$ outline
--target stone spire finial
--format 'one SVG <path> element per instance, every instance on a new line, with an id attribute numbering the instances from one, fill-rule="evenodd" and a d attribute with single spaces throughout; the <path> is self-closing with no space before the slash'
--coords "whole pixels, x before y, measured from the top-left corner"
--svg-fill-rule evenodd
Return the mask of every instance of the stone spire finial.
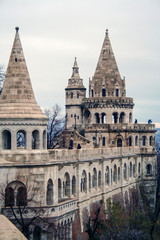
<path id="1" fill-rule="evenodd" d="M 18 32 L 19 31 L 19 27 L 15 27 L 16 32 Z"/>
<path id="2" fill-rule="evenodd" d="M 72 67 L 73 71 L 72 74 L 72 78 L 80 78 L 79 73 L 79 67 L 78 66 L 76 56 L 75 58 L 75 62 L 74 60 L 73 69 Z"/>

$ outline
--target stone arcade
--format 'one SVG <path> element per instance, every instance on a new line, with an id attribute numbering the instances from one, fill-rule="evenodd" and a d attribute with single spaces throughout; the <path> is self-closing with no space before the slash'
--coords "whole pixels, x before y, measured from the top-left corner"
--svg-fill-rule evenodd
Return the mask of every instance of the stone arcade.
<path id="1" fill-rule="evenodd" d="M 134 105 L 132 98 L 126 97 L 125 80 L 121 78 L 112 49 L 107 30 L 94 76 L 89 82 L 89 97 L 86 99 L 86 89 L 83 85 L 83 81 L 80 77 L 76 58 L 73 67 L 73 73 L 65 90 L 66 96 L 66 128 L 70 137 L 68 148 L 61 149 L 47 150 L 46 143 L 47 135 L 47 119 L 36 102 L 32 88 L 19 36 L 18 27 L 16 33 L 0 100 L 0 165 L 1 189 L 4 185 L 5 199 L 0 202 L 1 210 L 9 219 L 13 219 L 9 205 L 11 205 L 18 210 L 17 206 L 21 200 L 21 205 L 25 204 L 25 197 L 30 188 L 36 192 L 36 199 L 40 204 L 42 217 L 47 220 L 45 224 L 42 220 L 37 226 L 31 226 L 32 233 L 29 239 L 67 239 L 79 239 L 83 234 L 83 213 L 86 208 L 90 214 L 90 209 L 93 204 L 102 200 L 105 204 L 108 198 L 129 196 L 131 189 L 135 187 L 137 182 L 144 181 L 147 189 L 154 185 L 156 170 L 156 154 L 154 146 L 155 134 L 155 126 L 151 124 L 145 124 L 133 123 L 132 112 Z M 39 209 L 39 205 L 31 201 L 27 204 L 26 219 L 31 219 Z M 154 187 L 151 195 L 149 193 L 150 205 L 154 204 Z M 24 196 L 20 201 L 19 196 Z"/>

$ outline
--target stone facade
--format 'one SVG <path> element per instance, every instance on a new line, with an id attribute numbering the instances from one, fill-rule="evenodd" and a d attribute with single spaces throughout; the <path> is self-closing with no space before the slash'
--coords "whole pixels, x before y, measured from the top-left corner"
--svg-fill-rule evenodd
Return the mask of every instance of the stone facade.
<path id="1" fill-rule="evenodd" d="M 156 155 L 154 144 L 155 126 L 151 124 L 132 123 L 133 99 L 126 97 L 125 80 L 121 79 L 108 36 L 107 31 L 95 73 L 89 84 L 90 97 L 86 99 L 86 90 L 79 75 L 79 70 L 76 58 L 73 67 L 73 73 L 66 89 L 66 130 L 70 136 L 69 149 L 62 149 L 46 150 L 46 136 L 47 120 L 35 100 L 21 45 L 17 27 L 16 34 L 0 101 L 0 175 L 5 197 L 0 203 L 2 213 L 14 222 L 9 205 L 10 203 L 18 211 L 19 193 L 23 192 L 26 196 L 31 190 L 35 192 L 36 201 L 28 202 L 25 214 L 26 220 L 30 219 L 38 213 L 46 222 L 37 222 L 38 226 L 31 225 L 32 234 L 29 239 L 68 239 L 80 239 L 83 235 L 87 239 L 84 233 L 83 214 L 85 209 L 91 215 L 91 206 L 97 202 L 103 201 L 104 207 L 108 198 L 123 198 L 130 193 L 130 189 L 134 188 L 139 182 L 145 181 L 148 189 L 152 186 L 152 190 L 150 205 L 154 204 L 155 189 Z"/>

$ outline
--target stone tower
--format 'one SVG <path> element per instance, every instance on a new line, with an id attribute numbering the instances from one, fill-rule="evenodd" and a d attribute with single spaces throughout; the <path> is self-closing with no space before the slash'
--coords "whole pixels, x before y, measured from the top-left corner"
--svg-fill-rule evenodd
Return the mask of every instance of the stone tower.
<path id="1" fill-rule="evenodd" d="M 0 150 L 12 150 L 14 151 L 22 149 L 30 150 L 35 149 L 46 149 L 47 118 L 41 110 L 36 101 L 32 87 L 28 71 L 25 60 L 21 43 L 18 32 L 19 28 L 16 26 L 16 33 L 8 65 L 2 93 L 0 97 L 0 129 L 2 136 L 0 139 Z"/>
<path id="2" fill-rule="evenodd" d="M 84 99 L 86 95 L 86 89 L 83 85 L 83 80 L 80 78 L 79 73 L 79 69 L 76 58 L 75 59 L 74 64 L 72 69 L 73 69 L 72 75 L 70 79 L 68 81 L 68 85 L 66 89 L 65 88 L 66 110 L 66 125 L 67 129 L 71 129 L 76 127 L 76 128 L 80 129 L 82 125 L 82 112 L 81 108 L 82 104 L 82 99 Z"/>
<path id="3" fill-rule="evenodd" d="M 108 29 L 105 35 L 105 37 L 100 54 L 95 73 L 92 79 L 89 83 L 89 97 L 86 102 L 84 98 L 83 105 L 83 110 L 84 122 L 87 124 L 101 124 L 108 123 L 106 124 L 119 123 L 132 123 L 132 110 L 134 105 L 133 103 L 133 99 L 126 97 L 125 80 L 121 78 L 117 65 L 108 35 Z"/>

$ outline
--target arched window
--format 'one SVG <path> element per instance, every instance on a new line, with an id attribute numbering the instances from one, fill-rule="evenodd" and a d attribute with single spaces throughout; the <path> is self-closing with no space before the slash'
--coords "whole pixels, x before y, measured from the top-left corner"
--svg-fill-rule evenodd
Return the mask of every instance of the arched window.
<path id="1" fill-rule="evenodd" d="M 64 178 L 64 193 L 65 197 L 69 197 L 70 195 L 70 177 L 68 173 L 69 172 L 66 172 Z"/>
<path id="2" fill-rule="evenodd" d="M 105 146 L 105 137 L 102 137 L 102 146 Z"/>
<path id="3" fill-rule="evenodd" d="M 5 207 L 10 206 L 14 206 L 14 191 L 12 187 L 7 187 L 5 190 Z"/>
<path id="4" fill-rule="evenodd" d="M 61 199 L 62 191 L 62 185 L 60 177 L 58 180 L 58 201 L 62 200 Z"/>
<path id="5" fill-rule="evenodd" d="M 77 99 L 79 99 L 79 92 L 77 92 Z"/>
<path id="6" fill-rule="evenodd" d="M 16 197 L 17 206 L 26 206 L 27 204 L 27 192 L 26 187 L 19 187 L 17 193 L 17 199 Z"/>
<path id="7" fill-rule="evenodd" d="M 52 205 L 53 203 L 53 182 L 50 178 L 48 181 L 47 188 L 46 201 L 47 205 Z"/>
<path id="8" fill-rule="evenodd" d="M 105 97 L 106 95 L 106 89 L 102 89 L 102 97 Z"/>
<path id="9" fill-rule="evenodd" d="M 132 146 L 132 138 L 131 135 L 128 139 L 128 146 Z"/>
<path id="10" fill-rule="evenodd" d="M 95 113 L 95 121 L 96 123 L 100 123 L 100 120 L 99 113 Z"/>
<path id="11" fill-rule="evenodd" d="M 146 136 L 142 136 L 142 145 L 145 146 L 146 146 Z"/>
<path id="12" fill-rule="evenodd" d="M 127 178 L 127 168 L 126 163 L 124 163 L 123 176 L 126 181 Z"/>
<path id="13" fill-rule="evenodd" d="M 41 228 L 38 226 L 37 225 L 34 229 L 33 236 L 33 240 L 41 240 Z"/>
<path id="14" fill-rule="evenodd" d="M 119 95 L 119 89 L 116 89 L 115 92 L 115 96 L 118 97 Z"/>
<path id="15" fill-rule="evenodd" d="M 72 195 L 75 196 L 76 196 L 76 177 L 74 175 L 72 178 Z"/>
<path id="16" fill-rule="evenodd" d="M 39 131 L 38 130 L 34 130 L 32 133 L 32 149 L 39 149 L 40 145 L 39 135 Z"/>
<path id="17" fill-rule="evenodd" d="M 68 99 L 68 91 L 66 94 L 66 98 Z"/>
<path id="18" fill-rule="evenodd" d="M 152 173 L 152 168 L 151 164 L 147 164 L 146 167 L 146 173 L 147 175 L 151 175 Z"/>
<path id="19" fill-rule="evenodd" d="M 102 124 L 106 123 L 106 113 L 101 113 L 101 120 Z"/>
<path id="20" fill-rule="evenodd" d="M 83 170 L 81 180 L 81 192 L 85 192 L 86 194 L 87 190 L 87 175 L 85 170 Z"/>
<path id="21" fill-rule="evenodd" d="M 123 112 L 120 113 L 119 123 L 124 123 L 125 121 L 125 113 Z"/>
<path id="22" fill-rule="evenodd" d="M 108 165 L 106 168 L 106 184 L 109 185 L 110 181 L 110 173 Z"/>
<path id="23" fill-rule="evenodd" d="M 97 188 L 97 171 L 95 167 L 93 170 L 92 182 L 92 186 L 93 188 Z"/>
<path id="24" fill-rule="evenodd" d="M 73 99 L 73 92 L 71 92 L 71 99 Z"/>
<path id="25" fill-rule="evenodd" d="M 92 174 L 88 173 L 89 185 L 89 190 L 91 193 L 91 175 Z"/>
<path id="26" fill-rule="evenodd" d="M 114 166 L 113 179 L 114 182 L 117 183 L 117 168 L 116 163 Z"/>
<path id="27" fill-rule="evenodd" d="M 135 146 L 138 146 L 138 136 L 136 136 L 135 139 Z"/>
<path id="28" fill-rule="evenodd" d="M 135 177 L 135 164 L 133 164 L 133 177 Z"/>
<path id="29" fill-rule="evenodd" d="M 129 175 L 131 179 L 132 176 L 132 163 L 130 161 L 130 168 Z"/>
<path id="30" fill-rule="evenodd" d="M 17 148 L 26 148 L 26 132 L 23 130 L 19 130 L 17 133 Z"/>
<path id="31" fill-rule="evenodd" d="M 132 123 L 132 113 L 129 113 L 129 123 Z"/>
<path id="32" fill-rule="evenodd" d="M 122 139 L 118 138 L 117 141 L 117 147 L 122 147 Z"/>
<path id="33" fill-rule="evenodd" d="M 118 181 L 120 181 L 121 175 L 120 171 L 120 167 L 118 167 Z"/>
<path id="34" fill-rule="evenodd" d="M 141 172 L 141 165 L 139 161 L 138 168 L 138 173 L 140 176 Z"/>
<path id="35" fill-rule="evenodd" d="M 149 138 L 149 145 L 152 146 L 153 144 L 153 137 L 151 135 Z"/>
<path id="36" fill-rule="evenodd" d="M 46 149 L 46 130 L 44 130 L 43 133 L 43 149 Z"/>
<path id="37" fill-rule="evenodd" d="M 101 188 L 102 182 L 102 178 L 101 171 L 99 171 L 98 174 L 98 187 Z"/>
<path id="38" fill-rule="evenodd" d="M 114 123 L 118 123 L 118 113 L 116 112 L 115 111 L 112 115 L 112 122 Z"/>
<path id="39" fill-rule="evenodd" d="M 92 88 L 91 92 L 91 96 L 94 97 L 94 92 Z"/>
<path id="40" fill-rule="evenodd" d="M 2 133 L 2 145 L 3 149 L 11 149 L 11 135 L 10 131 L 6 130 L 5 129 Z"/>

